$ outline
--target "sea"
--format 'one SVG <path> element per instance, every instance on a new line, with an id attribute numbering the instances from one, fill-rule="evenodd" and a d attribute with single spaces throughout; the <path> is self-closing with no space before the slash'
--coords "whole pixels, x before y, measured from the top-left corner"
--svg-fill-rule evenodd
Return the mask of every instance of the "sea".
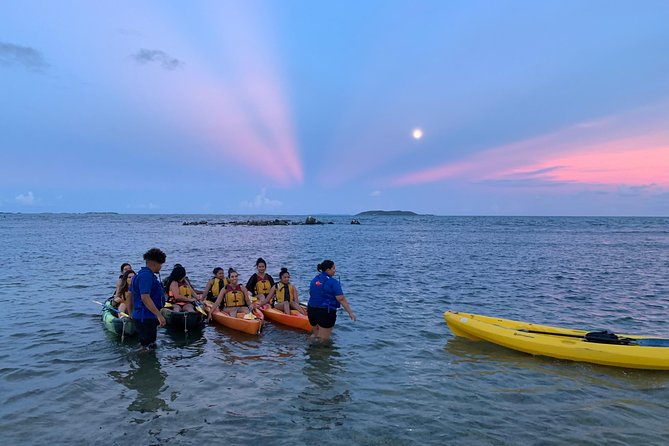
<path id="1" fill-rule="evenodd" d="M 188 444 L 279 445 L 312 444 L 335 445 L 666 445 L 669 441 L 669 372 L 632 370 L 534 356 L 453 336 L 442 315 L 450 309 L 558 326 L 669 337 L 669 218 L 360 216 L 360 225 L 350 225 L 352 216 L 317 216 L 323 225 L 237 226 L 228 222 L 278 218 L 301 224 L 307 216 L 50 214 L 0 214 L 1 301 L 0 332 L 0 424 L 3 444 L 183 445 Z M 303 301 L 308 299 L 308 285 L 320 261 L 331 258 L 357 320 L 340 310 L 330 345 L 310 344 L 308 334 L 267 322 L 259 336 L 250 336 L 215 325 L 184 333 L 160 329 L 156 352 L 138 352 L 137 341 L 107 332 L 101 322 L 99 302 L 111 295 L 123 262 L 130 262 L 136 271 L 142 266 L 142 253 L 155 246 L 168 254 L 161 276 L 165 278 L 175 263 L 183 264 L 194 287 L 203 288 L 214 267 L 235 268 L 246 282 L 259 256 L 267 260 L 268 272 L 276 278 L 281 267 L 287 267 Z M 208 225 L 183 225 L 183 222 L 208 221 Z"/>

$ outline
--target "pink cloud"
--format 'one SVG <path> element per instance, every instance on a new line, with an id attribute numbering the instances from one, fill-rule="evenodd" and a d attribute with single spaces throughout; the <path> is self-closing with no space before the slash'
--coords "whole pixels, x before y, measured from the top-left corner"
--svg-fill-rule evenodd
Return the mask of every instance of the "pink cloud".
<path id="1" fill-rule="evenodd" d="M 620 116 L 577 124 L 556 132 L 485 150 L 460 160 L 412 172 L 390 180 L 390 185 L 399 186 L 432 183 L 446 180 L 483 181 L 516 181 L 520 179 L 551 183 L 594 184 L 611 186 L 624 185 L 636 186 L 652 184 L 663 187 L 669 187 L 669 135 L 663 119 L 656 119 L 652 122 L 631 123 L 625 128 L 626 120 L 634 120 L 629 116 Z"/>

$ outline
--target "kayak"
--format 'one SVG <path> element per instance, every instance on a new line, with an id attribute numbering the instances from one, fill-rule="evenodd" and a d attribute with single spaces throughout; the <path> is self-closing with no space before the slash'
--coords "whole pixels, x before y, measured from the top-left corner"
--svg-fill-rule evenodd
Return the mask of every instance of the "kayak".
<path id="1" fill-rule="evenodd" d="M 160 311 L 166 320 L 166 326 L 175 330 L 185 331 L 203 328 L 205 321 L 204 316 L 199 311 L 189 312 L 180 312 L 174 311 L 168 308 L 162 308 Z"/>
<path id="2" fill-rule="evenodd" d="M 118 317 L 115 309 L 107 299 L 102 308 L 102 314 L 101 318 L 107 330 L 122 337 L 135 335 L 136 333 L 135 325 L 132 319 L 125 317 Z"/>
<path id="3" fill-rule="evenodd" d="M 291 310 L 291 314 L 289 315 L 266 304 L 260 308 L 265 318 L 271 321 L 291 327 L 311 332 L 313 328 L 306 315 L 302 315 L 298 310 Z"/>
<path id="4" fill-rule="evenodd" d="M 461 312 L 446 311 L 443 317 L 454 335 L 478 341 L 482 340 L 522 352 L 561 359 L 618 367 L 653 370 L 669 370 L 669 339 L 645 336 L 621 334 L 616 335 L 610 332 L 590 332 L 582 330 L 555 327 Z"/>
<path id="5" fill-rule="evenodd" d="M 262 312 L 257 309 L 253 311 L 253 318 L 243 314 L 238 314 L 237 317 L 233 317 L 222 311 L 218 308 L 215 308 L 212 313 L 212 319 L 216 322 L 231 329 L 254 335 L 259 334 L 264 321 L 264 316 Z M 204 303 L 208 311 L 213 307 L 213 303 L 209 301 L 205 301 Z"/>

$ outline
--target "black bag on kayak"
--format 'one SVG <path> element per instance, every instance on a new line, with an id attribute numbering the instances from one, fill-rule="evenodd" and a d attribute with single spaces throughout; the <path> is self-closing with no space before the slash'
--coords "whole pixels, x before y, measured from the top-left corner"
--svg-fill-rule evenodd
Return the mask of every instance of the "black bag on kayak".
<path id="1" fill-rule="evenodd" d="M 589 342 L 611 344 L 626 345 L 630 344 L 630 339 L 626 338 L 622 338 L 618 336 L 609 330 L 604 330 L 606 331 L 590 332 L 585 335 L 585 340 Z"/>

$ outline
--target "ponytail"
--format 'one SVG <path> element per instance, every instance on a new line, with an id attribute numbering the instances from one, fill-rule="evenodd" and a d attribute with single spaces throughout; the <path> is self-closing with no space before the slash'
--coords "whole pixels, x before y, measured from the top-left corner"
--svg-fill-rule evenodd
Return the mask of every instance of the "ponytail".
<path id="1" fill-rule="evenodd" d="M 333 267 L 334 266 L 334 262 L 331 260 L 324 260 L 323 262 L 317 265 L 317 271 L 319 272 L 323 272 Z"/>

